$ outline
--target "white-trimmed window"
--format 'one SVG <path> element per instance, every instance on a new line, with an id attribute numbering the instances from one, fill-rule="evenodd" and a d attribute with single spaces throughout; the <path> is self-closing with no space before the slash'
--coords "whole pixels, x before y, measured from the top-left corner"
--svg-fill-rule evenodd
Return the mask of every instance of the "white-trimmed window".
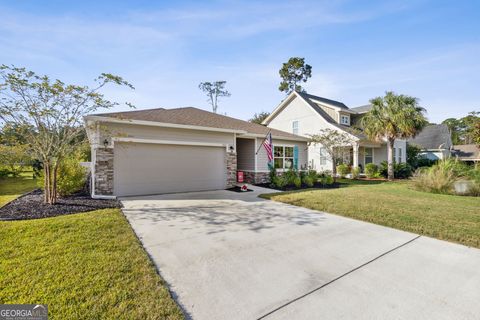
<path id="1" fill-rule="evenodd" d="M 397 148 L 394 147 L 393 150 L 393 161 L 396 162 L 398 161 L 396 161 L 397 159 Z"/>
<path id="2" fill-rule="evenodd" d="M 365 147 L 364 150 L 364 163 L 365 165 L 371 163 L 373 163 L 373 148 L 369 148 Z"/>
<path id="3" fill-rule="evenodd" d="M 322 147 L 320 149 L 320 165 L 322 165 L 322 166 L 327 164 L 327 153 L 326 148 Z"/>
<path id="4" fill-rule="evenodd" d="M 294 147 L 292 146 L 274 146 L 274 152 L 273 150 L 274 160 L 274 167 L 277 169 L 289 169 L 293 167 L 294 159 Z"/>
<path id="5" fill-rule="evenodd" d="M 402 149 L 400 146 L 398 149 L 398 159 L 397 163 L 401 163 L 402 161 Z"/>
<path id="6" fill-rule="evenodd" d="M 340 123 L 344 125 L 350 125 L 350 117 L 349 115 L 345 115 L 341 114 L 340 117 Z"/>
<path id="7" fill-rule="evenodd" d="M 293 121 L 292 124 L 292 133 L 296 135 L 298 135 L 298 130 L 299 126 L 298 121 Z"/>

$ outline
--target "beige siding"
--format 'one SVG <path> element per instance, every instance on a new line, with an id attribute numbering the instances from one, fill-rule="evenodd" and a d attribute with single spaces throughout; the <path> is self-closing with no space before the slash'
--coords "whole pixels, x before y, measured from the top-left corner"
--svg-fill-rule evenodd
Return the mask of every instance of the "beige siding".
<path id="1" fill-rule="evenodd" d="M 237 166 L 238 170 L 247 171 L 255 171 L 255 139 L 242 139 L 238 138 L 237 141 Z"/>
<path id="2" fill-rule="evenodd" d="M 235 138 L 233 133 L 227 133 L 185 129 L 159 127 L 129 124 L 111 123 L 107 124 L 103 123 L 99 125 L 102 132 L 100 142 L 106 138 L 115 137 L 125 137 L 146 139 L 196 142 L 219 143 L 227 145 L 234 145 Z"/>
<path id="3" fill-rule="evenodd" d="M 335 110 L 331 108 L 318 104 L 328 115 L 338 123 L 339 121 L 339 113 Z"/>
<path id="4" fill-rule="evenodd" d="M 274 146 L 276 145 L 293 146 L 298 145 L 298 166 L 299 170 L 302 167 L 307 166 L 308 162 L 308 148 L 306 142 L 298 142 L 294 141 L 273 139 Z M 259 150 L 257 157 L 257 172 L 263 172 L 268 171 L 268 159 L 266 151 L 263 145 Z M 257 145 L 260 146 L 263 141 L 263 138 L 257 138 Z"/>

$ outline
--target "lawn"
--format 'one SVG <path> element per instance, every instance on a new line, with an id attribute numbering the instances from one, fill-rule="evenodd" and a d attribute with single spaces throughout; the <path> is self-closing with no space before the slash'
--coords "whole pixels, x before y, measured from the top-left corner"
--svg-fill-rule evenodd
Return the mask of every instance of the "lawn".
<path id="1" fill-rule="evenodd" d="M 48 304 L 50 319 L 184 319 L 181 311 L 173 300 L 125 218 L 118 209 L 106 209 L 91 212 L 43 219 L 24 221 L 0 222 L 0 238 L 2 245 L 0 249 L 0 303 L 43 303 Z"/>
<path id="2" fill-rule="evenodd" d="M 361 182 L 348 182 L 341 188 L 336 189 L 299 191 L 264 195 L 262 197 L 299 206 L 349 217 L 440 239 L 459 243 L 469 246 L 480 248 L 480 197 L 467 197 L 426 193 L 411 189 L 408 182 Z"/>
<path id="3" fill-rule="evenodd" d="M 0 207 L 24 193 L 31 191 L 37 187 L 37 180 L 32 179 L 32 174 L 27 172 L 18 177 L 14 178 L 10 177 L 0 179 Z"/>

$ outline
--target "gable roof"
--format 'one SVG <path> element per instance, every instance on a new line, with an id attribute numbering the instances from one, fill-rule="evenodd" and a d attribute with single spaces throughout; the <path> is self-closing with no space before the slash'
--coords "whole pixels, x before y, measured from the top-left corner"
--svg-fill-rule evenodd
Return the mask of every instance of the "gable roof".
<path id="1" fill-rule="evenodd" d="M 437 125 L 429 125 L 424 128 L 417 136 L 413 138 L 408 140 L 408 143 L 417 145 L 424 149 L 428 150 L 433 149 L 433 150 L 444 149 L 448 149 L 452 146 L 451 135 L 447 125 L 443 124 L 439 124 Z"/>
<path id="2" fill-rule="evenodd" d="M 302 140 L 307 140 L 306 138 L 283 131 L 270 128 L 257 124 L 226 116 L 218 114 L 192 107 L 183 107 L 185 108 L 166 109 L 162 108 L 138 110 L 129 111 L 98 114 L 94 114 L 86 117 L 86 119 L 94 117 L 110 118 L 120 120 L 132 120 L 174 124 L 180 125 L 219 129 L 236 130 L 255 135 L 266 135 L 270 130 L 273 137 Z"/>
<path id="3" fill-rule="evenodd" d="M 294 91 L 288 95 L 277 107 L 262 123 L 263 124 L 267 125 L 276 115 L 282 111 L 287 102 L 292 100 L 292 97 L 297 97 L 303 101 L 307 104 L 324 119 L 327 123 L 360 139 L 365 139 L 366 137 L 363 133 L 359 132 L 350 126 L 348 126 L 341 124 L 336 121 L 321 108 L 315 101 L 317 101 L 327 105 L 335 108 L 339 108 L 344 111 L 351 111 L 347 106 L 342 103 L 337 101 L 316 96 L 303 92 L 298 92 Z"/>
<path id="4" fill-rule="evenodd" d="M 468 144 L 470 145 L 454 145 L 452 149 L 452 155 L 463 161 L 480 161 L 480 149 L 477 145 L 473 144 Z"/>
<path id="5" fill-rule="evenodd" d="M 297 92 L 297 94 L 301 96 L 303 99 L 308 100 L 313 103 L 315 103 L 313 100 L 323 103 L 327 105 L 346 110 L 350 110 L 349 109 L 346 105 L 341 102 L 313 95 L 309 94 L 305 92 Z"/>

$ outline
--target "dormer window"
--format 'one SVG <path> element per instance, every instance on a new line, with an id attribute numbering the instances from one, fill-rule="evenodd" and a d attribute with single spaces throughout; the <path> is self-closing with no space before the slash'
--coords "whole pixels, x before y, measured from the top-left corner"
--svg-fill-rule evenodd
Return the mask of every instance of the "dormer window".
<path id="1" fill-rule="evenodd" d="M 340 115 L 340 123 L 344 125 L 350 125 L 350 116 L 348 115 Z"/>

